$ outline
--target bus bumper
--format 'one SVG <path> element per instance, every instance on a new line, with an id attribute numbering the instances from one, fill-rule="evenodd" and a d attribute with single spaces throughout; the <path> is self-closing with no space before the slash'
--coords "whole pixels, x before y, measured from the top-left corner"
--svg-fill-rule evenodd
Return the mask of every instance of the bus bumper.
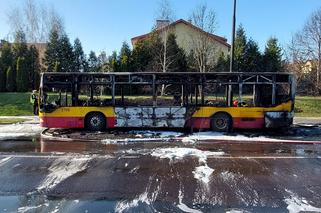
<path id="1" fill-rule="evenodd" d="M 265 122 L 265 127 L 268 128 L 273 128 L 288 127 L 292 125 L 293 123 L 294 112 L 280 111 L 276 111 L 272 112 L 265 112 L 264 120 Z"/>

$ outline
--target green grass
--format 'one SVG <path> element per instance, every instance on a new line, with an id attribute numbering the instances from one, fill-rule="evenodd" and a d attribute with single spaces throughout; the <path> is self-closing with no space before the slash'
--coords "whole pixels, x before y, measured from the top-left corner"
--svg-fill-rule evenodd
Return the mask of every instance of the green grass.
<path id="1" fill-rule="evenodd" d="M 295 107 L 296 111 L 295 116 L 300 117 L 321 117 L 321 97 L 299 96 L 296 97 Z"/>
<path id="2" fill-rule="evenodd" d="M 0 118 L 0 124 L 13 123 L 18 123 L 26 121 L 28 119 L 16 118 Z"/>
<path id="3" fill-rule="evenodd" d="M 33 115 L 33 108 L 29 101 L 30 95 L 30 93 L 0 93 L 0 116 L 10 116 L 29 115 Z"/>
<path id="4" fill-rule="evenodd" d="M 33 115 L 32 109 L 33 109 L 32 105 L 29 102 L 30 93 L 0 93 L 0 116 L 10 116 L 29 115 Z M 317 97 L 301 96 L 297 96 L 295 105 L 296 111 L 295 116 L 302 117 L 321 117 L 321 96 Z M 143 96 L 132 96 L 129 98 L 146 98 Z"/>

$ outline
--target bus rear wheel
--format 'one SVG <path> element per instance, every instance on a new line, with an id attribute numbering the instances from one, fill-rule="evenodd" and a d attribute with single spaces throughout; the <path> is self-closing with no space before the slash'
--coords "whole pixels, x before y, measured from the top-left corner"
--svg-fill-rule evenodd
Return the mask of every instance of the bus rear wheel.
<path id="1" fill-rule="evenodd" d="M 226 113 L 217 113 L 212 117 L 211 122 L 211 127 L 213 131 L 220 132 L 227 132 L 231 130 L 232 126 L 232 120 L 230 116 Z"/>
<path id="2" fill-rule="evenodd" d="M 90 114 L 86 116 L 85 123 L 86 130 L 87 129 L 93 131 L 101 131 L 105 129 L 106 127 L 106 119 L 104 115 L 100 113 L 90 113 Z"/>

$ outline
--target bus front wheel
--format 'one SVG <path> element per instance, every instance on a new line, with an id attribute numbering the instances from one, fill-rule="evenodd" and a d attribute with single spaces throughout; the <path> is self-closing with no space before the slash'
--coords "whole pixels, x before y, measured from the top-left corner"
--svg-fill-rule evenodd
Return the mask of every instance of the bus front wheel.
<path id="1" fill-rule="evenodd" d="M 86 129 L 93 131 L 101 131 L 105 129 L 106 127 L 106 120 L 105 116 L 101 113 L 91 113 L 87 115 L 85 121 L 85 125 Z"/>
<path id="2" fill-rule="evenodd" d="M 220 132 L 227 132 L 231 130 L 232 126 L 232 120 L 230 116 L 226 113 L 217 113 L 212 117 L 211 122 L 211 127 L 213 131 Z"/>

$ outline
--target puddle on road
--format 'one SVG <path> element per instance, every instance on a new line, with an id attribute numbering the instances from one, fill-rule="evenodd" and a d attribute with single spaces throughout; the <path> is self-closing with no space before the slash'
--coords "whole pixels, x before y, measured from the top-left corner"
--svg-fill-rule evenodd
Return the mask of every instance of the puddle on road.
<path id="1" fill-rule="evenodd" d="M 221 142 L 213 143 L 198 141 L 194 143 L 185 143 L 174 141 L 150 141 L 118 143 L 108 143 L 84 141 L 57 141 L 34 136 L 0 141 L 0 165 L 1 169 L 0 182 L 5 184 L 0 185 L 0 212 L 136 212 L 175 212 L 179 211 L 194 212 L 277 212 L 319 211 L 321 206 L 318 202 L 321 198 L 320 178 L 321 153 L 321 145 L 315 144 L 249 143 L 235 142 L 231 143 Z M 83 156 L 90 157 L 82 162 Z M 29 157 L 27 161 L 22 155 Z M 30 187 L 34 190 L 28 191 Z"/>
<path id="2" fill-rule="evenodd" d="M 321 144 L 303 144 L 269 143 L 247 143 L 239 142 L 241 143 L 234 142 L 229 144 L 228 142 L 221 143 L 217 142 L 213 143 L 199 141 L 193 144 L 187 144 L 180 142 L 154 141 L 119 143 L 106 144 L 98 142 L 84 141 L 64 141 L 50 140 L 39 137 L 32 137 L 28 138 L 22 138 L 14 140 L 0 141 L 0 152 L 5 153 L 58 153 L 63 154 L 74 153 L 106 155 L 107 154 L 117 156 L 115 155 L 123 154 L 131 155 L 150 154 L 156 149 L 169 148 L 193 148 L 205 151 L 223 152 L 228 156 L 240 157 L 263 156 L 273 156 L 277 157 L 282 156 L 291 156 L 312 157 L 321 156 Z"/>

